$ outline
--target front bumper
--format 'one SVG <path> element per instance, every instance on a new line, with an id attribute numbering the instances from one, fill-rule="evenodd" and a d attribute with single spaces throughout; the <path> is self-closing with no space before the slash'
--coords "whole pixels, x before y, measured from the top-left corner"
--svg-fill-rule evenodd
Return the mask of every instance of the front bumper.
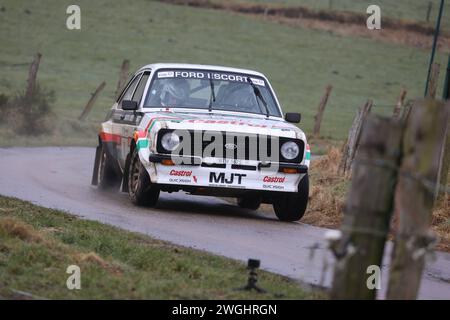
<path id="1" fill-rule="evenodd" d="M 249 190 L 274 191 L 281 192 L 297 192 L 299 182 L 308 172 L 308 166 L 302 164 L 280 163 L 265 163 L 257 161 L 247 161 L 237 162 L 230 159 L 225 160 L 221 159 L 214 159 L 217 161 L 204 161 L 198 157 L 185 157 L 174 159 L 171 155 L 155 154 L 149 155 L 150 168 L 147 168 L 153 183 L 164 185 L 170 185 L 199 187 L 227 188 Z"/>

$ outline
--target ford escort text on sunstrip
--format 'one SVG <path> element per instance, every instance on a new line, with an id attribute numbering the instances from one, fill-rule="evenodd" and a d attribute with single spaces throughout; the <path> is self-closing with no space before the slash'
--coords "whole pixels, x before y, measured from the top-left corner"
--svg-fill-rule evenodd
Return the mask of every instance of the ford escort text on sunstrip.
<path id="1" fill-rule="evenodd" d="M 144 66 L 135 73 L 112 107 L 105 121 L 101 125 L 95 159 L 92 183 L 102 189 L 116 188 L 128 193 L 132 202 L 141 206 L 156 206 L 160 192 L 173 192 L 182 191 L 195 195 L 206 195 L 237 198 L 239 207 L 255 210 L 263 203 L 272 204 L 276 215 L 281 221 L 296 221 L 302 218 L 307 206 L 309 190 L 308 172 L 310 160 L 310 152 L 304 132 L 292 123 L 300 123 L 300 113 L 287 113 L 283 115 L 279 102 L 267 78 L 261 73 L 249 70 L 216 66 L 159 63 Z"/>

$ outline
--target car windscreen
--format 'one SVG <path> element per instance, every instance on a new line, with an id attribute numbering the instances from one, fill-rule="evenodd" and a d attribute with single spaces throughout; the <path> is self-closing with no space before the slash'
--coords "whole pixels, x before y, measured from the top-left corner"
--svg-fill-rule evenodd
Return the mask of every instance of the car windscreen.
<path id="1" fill-rule="evenodd" d="M 270 88 L 264 79 L 256 76 L 237 73 L 199 70 L 164 69 L 156 72 L 153 79 L 144 102 L 144 108 L 187 108 L 216 110 L 242 112 L 275 116 L 281 116 Z"/>

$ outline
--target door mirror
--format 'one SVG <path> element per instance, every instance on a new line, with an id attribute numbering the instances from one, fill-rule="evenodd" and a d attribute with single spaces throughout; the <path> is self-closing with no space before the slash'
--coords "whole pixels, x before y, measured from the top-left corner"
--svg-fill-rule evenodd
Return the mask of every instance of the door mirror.
<path id="1" fill-rule="evenodd" d="M 285 119 L 287 122 L 294 123 L 300 123 L 301 119 L 301 114 L 299 113 L 286 113 L 285 115 Z"/>
<path id="2" fill-rule="evenodd" d="M 125 110 L 137 110 L 138 108 L 138 103 L 136 101 L 130 100 L 123 100 L 122 103 L 122 109 Z"/>

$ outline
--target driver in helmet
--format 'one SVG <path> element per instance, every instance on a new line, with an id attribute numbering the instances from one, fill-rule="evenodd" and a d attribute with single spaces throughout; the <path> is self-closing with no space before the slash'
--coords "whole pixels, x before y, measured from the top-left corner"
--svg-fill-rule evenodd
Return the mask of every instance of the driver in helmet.
<path id="1" fill-rule="evenodd" d="M 176 79 L 169 79 L 164 83 L 160 92 L 160 101 L 162 106 L 168 107 L 181 106 L 186 100 L 189 96 L 190 92 L 190 87 L 188 81 L 185 79 L 178 78 Z"/>

